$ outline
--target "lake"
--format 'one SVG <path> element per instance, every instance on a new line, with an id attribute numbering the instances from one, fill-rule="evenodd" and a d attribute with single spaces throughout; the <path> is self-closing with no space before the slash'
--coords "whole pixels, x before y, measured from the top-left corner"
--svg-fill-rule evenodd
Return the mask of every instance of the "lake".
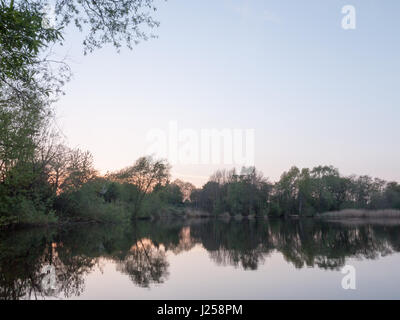
<path id="1" fill-rule="evenodd" d="M 78 225 L 61 228 L 38 228 L 21 230 L 10 233 L 1 232 L 0 241 L 0 299 L 396 299 L 400 298 L 400 221 L 393 219 L 369 221 L 365 220 L 324 221 L 318 219 L 274 220 L 255 219 L 251 220 L 227 220 L 200 219 L 196 220 L 177 220 L 141 221 L 131 226 Z M 347 274 L 342 273 L 343 266 L 352 266 L 356 289 L 343 289 L 342 283 Z"/>

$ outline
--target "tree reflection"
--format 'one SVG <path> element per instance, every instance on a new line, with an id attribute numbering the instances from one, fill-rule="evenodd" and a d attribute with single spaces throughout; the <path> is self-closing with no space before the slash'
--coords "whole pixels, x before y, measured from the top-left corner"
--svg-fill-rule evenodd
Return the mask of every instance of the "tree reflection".
<path id="1" fill-rule="evenodd" d="M 85 277 L 97 267 L 101 267 L 100 262 L 105 259 L 116 262 L 118 271 L 128 274 L 131 280 L 136 284 L 142 287 L 148 287 L 153 283 L 162 283 L 168 276 L 168 265 L 164 245 L 156 245 L 149 239 L 140 239 L 132 246 L 132 239 L 136 239 L 135 229 L 122 227 L 107 227 L 95 226 L 61 231 L 55 230 L 49 234 L 47 230 L 38 229 L 18 232 L 8 236 L 4 234 L 0 240 L 0 299 L 37 299 L 79 296 L 85 289 Z"/>
<path id="2" fill-rule="evenodd" d="M 348 258 L 375 259 L 400 251 L 399 223 L 353 223 L 327 222 L 320 220 L 263 220 L 223 221 L 213 220 L 179 221 L 139 222 L 133 226 L 93 226 L 75 227 L 65 230 L 41 229 L 25 230 L 11 234 L 1 233 L 0 238 L 0 299 L 40 299 L 52 297 L 58 298 L 78 296 L 85 291 L 85 280 L 88 275 L 108 261 L 115 263 L 117 271 L 128 275 L 133 284 L 145 288 L 168 281 L 169 273 L 168 256 L 181 254 L 192 249 L 196 246 L 202 246 L 208 253 L 211 260 L 222 266 L 228 265 L 247 270 L 256 270 L 261 264 L 268 264 L 268 256 L 275 252 L 279 252 L 285 260 L 297 268 L 316 267 L 328 270 L 338 270 L 345 265 Z"/>
<path id="3" fill-rule="evenodd" d="M 400 229 L 400 225 L 377 225 L 373 224 L 355 225 L 345 225 L 309 219 L 310 220 L 272 220 L 268 222 L 262 220 L 239 222 L 232 221 L 226 222 L 210 222 L 200 226 L 193 226 L 190 233 L 210 252 L 210 258 L 220 265 L 229 265 L 251 270 L 257 269 L 259 264 L 264 262 L 274 249 L 281 253 L 286 261 L 292 264 L 297 268 L 310 267 L 317 267 L 330 270 L 339 270 L 345 263 L 348 258 L 373 259 L 399 251 L 400 238 L 394 236 Z"/>
<path id="4" fill-rule="evenodd" d="M 151 283 L 161 283 L 165 281 L 168 275 L 168 267 L 169 265 L 166 258 L 165 249 L 155 246 L 150 239 L 141 239 L 134 245 L 133 245 L 125 259 L 117 262 L 117 270 L 123 273 L 128 274 L 131 280 L 140 287 L 149 287 Z"/>

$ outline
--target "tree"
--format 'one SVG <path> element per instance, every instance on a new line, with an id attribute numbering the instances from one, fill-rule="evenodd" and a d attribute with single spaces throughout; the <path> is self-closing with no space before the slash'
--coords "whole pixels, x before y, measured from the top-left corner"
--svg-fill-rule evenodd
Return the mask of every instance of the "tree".
<path id="1" fill-rule="evenodd" d="M 308 214 L 313 212 L 314 214 L 312 206 L 313 198 L 312 199 L 313 191 L 313 180 L 311 176 L 310 171 L 307 167 L 301 170 L 298 180 L 298 213 L 301 217 L 304 213 Z"/>
<path id="2" fill-rule="evenodd" d="M 183 197 L 183 201 L 188 201 L 190 200 L 192 191 L 196 188 L 195 187 L 192 183 L 182 181 L 179 179 L 175 179 L 177 180 L 174 180 L 173 184 L 177 185 L 180 189 L 182 193 Z"/>
<path id="3" fill-rule="evenodd" d="M 108 187 L 106 192 L 104 194 L 104 199 L 108 202 L 115 202 L 118 198 L 120 196 L 120 192 L 118 184 L 114 183 L 111 183 Z"/>
<path id="4" fill-rule="evenodd" d="M 253 214 L 259 215 L 267 212 L 268 208 L 268 203 L 271 193 L 271 186 L 263 176 L 261 172 L 257 171 L 255 167 L 243 167 L 238 175 L 235 169 L 229 171 L 223 170 L 219 170 L 214 173 L 206 184 L 200 189 L 193 190 L 191 197 L 192 203 L 196 208 L 200 208 L 209 212 L 212 212 L 217 215 L 221 213 L 228 212 L 233 215 L 240 214 L 246 216 Z"/>
<path id="5" fill-rule="evenodd" d="M 170 173 L 170 165 L 164 160 L 155 160 L 149 156 L 147 157 L 142 157 L 137 160 L 134 165 L 121 170 L 108 176 L 112 179 L 124 183 L 129 183 L 136 186 L 137 190 L 134 201 L 134 211 L 133 218 L 136 218 L 140 212 L 141 206 L 146 196 L 158 185 L 164 185 L 169 181 Z"/>
<path id="6" fill-rule="evenodd" d="M 400 185 L 395 182 L 391 182 L 387 184 L 385 189 L 383 193 L 383 201 L 382 207 L 387 208 L 391 208 L 400 209 Z"/>
<path id="7" fill-rule="evenodd" d="M 181 206 L 183 203 L 183 194 L 179 186 L 174 183 L 170 184 L 167 184 L 163 189 L 162 195 L 161 197 L 167 204 L 175 206 Z"/>
<path id="8" fill-rule="evenodd" d="M 232 183 L 228 185 L 227 200 L 229 211 L 232 215 L 240 215 L 247 216 L 251 213 L 252 207 L 252 196 L 250 188 L 246 184 L 246 183 L 242 181 L 237 181 L 239 182 Z"/>
<path id="9" fill-rule="evenodd" d="M 74 149 L 76 150 L 71 150 L 67 156 L 66 176 L 60 187 L 64 192 L 78 189 L 91 180 L 96 177 L 97 173 L 93 166 L 93 157 L 89 151 L 83 151 L 79 149 Z"/>
<path id="10" fill-rule="evenodd" d="M 0 19 L 1 23 L 0 28 L 0 102 L 4 103 L 14 100 L 44 100 L 53 90 L 57 91 L 56 84 L 62 78 L 56 78 L 52 71 L 53 65 L 51 61 L 40 55 L 50 45 L 62 41 L 62 37 L 60 29 L 44 27 L 42 23 L 45 15 L 43 1 L 6 1 L 2 0 L 0 3 Z"/>
<path id="11" fill-rule="evenodd" d="M 217 199 L 221 198 L 220 187 L 218 183 L 212 181 L 208 181 L 202 188 L 199 196 L 198 203 L 199 207 L 209 212 L 213 212 Z"/>
<path id="12" fill-rule="evenodd" d="M 335 210 L 339 208 L 335 203 L 336 201 L 336 191 L 339 190 L 340 182 L 340 177 L 339 173 L 337 169 L 331 166 L 319 166 L 312 169 L 311 176 L 313 180 L 314 186 L 314 197 L 316 202 L 315 207 L 317 212 L 320 213 L 327 211 Z"/>
<path id="13" fill-rule="evenodd" d="M 279 197 L 279 203 L 280 207 L 283 211 L 284 216 L 286 217 L 290 214 L 294 214 L 296 211 L 298 194 L 299 190 L 298 185 L 298 178 L 301 171 L 296 167 L 292 167 L 288 172 L 284 172 L 281 176 L 280 181 L 276 184 L 278 199 Z"/>
<path id="14" fill-rule="evenodd" d="M 142 40 L 147 40 L 155 36 L 146 30 L 159 26 L 159 22 L 152 18 L 151 13 L 157 10 L 153 4 L 154 0 L 103 0 L 99 1 L 87 0 L 76 1 L 70 0 L 56 0 L 55 7 L 55 13 L 58 19 L 60 26 L 64 27 L 73 22 L 80 31 L 89 30 L 83 43 L 85 52 L 91 52 L 95 49 L 101 47 L 105 44 L 111 44 L 117 48 L 121 47 L 123 43 L 131 49 L 134 44 L 138 44 Z"/>

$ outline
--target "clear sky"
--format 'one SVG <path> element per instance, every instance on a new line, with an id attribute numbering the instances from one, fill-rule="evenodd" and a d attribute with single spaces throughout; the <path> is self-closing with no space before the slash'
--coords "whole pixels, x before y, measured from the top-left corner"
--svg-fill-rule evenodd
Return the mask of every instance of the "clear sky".
<path id="1" fill-rule="evenodd" d="M 136 46 L 133 51 L 124 48 L 120 54 L 108 46 L 84 57 L 81 43 L 82 37 L 77 31 L 68 31 L 64 48 L 75 76 L 66 87 L 66 94 L 57 104 L 57 120 L 71 146 L 87 149 L 93 153 L 96 167 L 103 172 L 119 169 L 131 164 L 148 150 L 147 134 L 153 127 L 167 131 L 169 121 L 176 121 L 180 129 L 224 128 L 255 129 L 255 166 L 273 181 L 292 166 L 311 167 L 322 164 L 337 166 L 343 174 L 366 174 L 400 182 L 400 78 L 400 18 L 400 2 L 396 0 L 304 0 L 252 0 L 170 0 L 156 2 L 158 7 L 156 17 L 162 24 L 155 31 L 159 37 Z M 219 165 L 178 165 L 172 169 L 173 176 L 201 185 Z M 344 30 L 341 25 L 343 5 L 353 5 L 356 10 L 356 30 Z"/>

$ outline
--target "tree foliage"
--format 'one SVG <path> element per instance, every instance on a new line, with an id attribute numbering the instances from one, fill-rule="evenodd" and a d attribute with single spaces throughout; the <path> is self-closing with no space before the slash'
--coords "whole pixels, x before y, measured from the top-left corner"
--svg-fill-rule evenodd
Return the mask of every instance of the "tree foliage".
<path id="1" fill-rule="evenodd" d="M 49 25 L 47 8 L 50 3 L 44 0 L 0 0 L 0 201 L 0 225 L 18 222 L 44 221 L 51 216 L 55 198 L 62 193 L 66 195 L 99 200 L 90 185 L 96 174 L 92 166 L 91 154 L 77 150 L 72 150 L 55 141 L 49 132 L 53 131 L 52 120 L 54 115 L 52 104 L 62 92 L 63 86 L 70 78 L 70 68 L 65 62 L 53 58 L 52 47 L 63 44 L 66 27 L 72 23 L 84 34 L 83 50 L 85 54 L 110 43 L 118 49 L 124 44 L 130 48 L 141 40 L 151 37 L 148 30 L 159 25 L 151 16 L 155 9 L 152 0 L 78 0 L 57 0 L 53 1 L 55 22 Z M 106 196 L 109 201 L 118 196 L 109 191 Z M 84 197 L 80 192 L 81 188 L 86 189 Z"/>
<path id="2" fill-rule="evenodd" d="M 140 212 L 142 204 L 146 196 L 153 191 L 156 186 L 165 185 L 169 181 L 170 173 L 169 174 L 170 166 L 165 160 L 156 160 L 151 157 L 141 157 L 136 161 L 134 165 L 130 166 L 115 173 L 110 174 L 109 178 L 116 181 L 135 185 L 137 191 L 134 200 L 134 211 L 135 217 Z"/>
<path id="3" fill-rule="evenodd" d="M 338 170 L 331 166 L 319 166 L 312 169 L 292 167 L 289 171 L 283 173 L 279 181 L 270 184 L 265 178 L 253 168 L 242 170 L 241 174 L 236 174 L 235 170 L 229 171 L 217 171 L 203 187 L 192 192 L 191 201 L 192 206 L 217 214 L 227 212 L 233 215 L 239 214 L 245 216 L 250 214 L 259 215 L 283 216 L 287 217 L 291 215 L 310 216 L 320 213 L 331 211 L 336 211 L 349 208 L 364 209 L 400 209 L 400 194 L 399 184 L 395 182 L 387 182 L 378 178 L 374 179 L 368 176 L 353 176 L 347 177 L 341 176 Z"/>

